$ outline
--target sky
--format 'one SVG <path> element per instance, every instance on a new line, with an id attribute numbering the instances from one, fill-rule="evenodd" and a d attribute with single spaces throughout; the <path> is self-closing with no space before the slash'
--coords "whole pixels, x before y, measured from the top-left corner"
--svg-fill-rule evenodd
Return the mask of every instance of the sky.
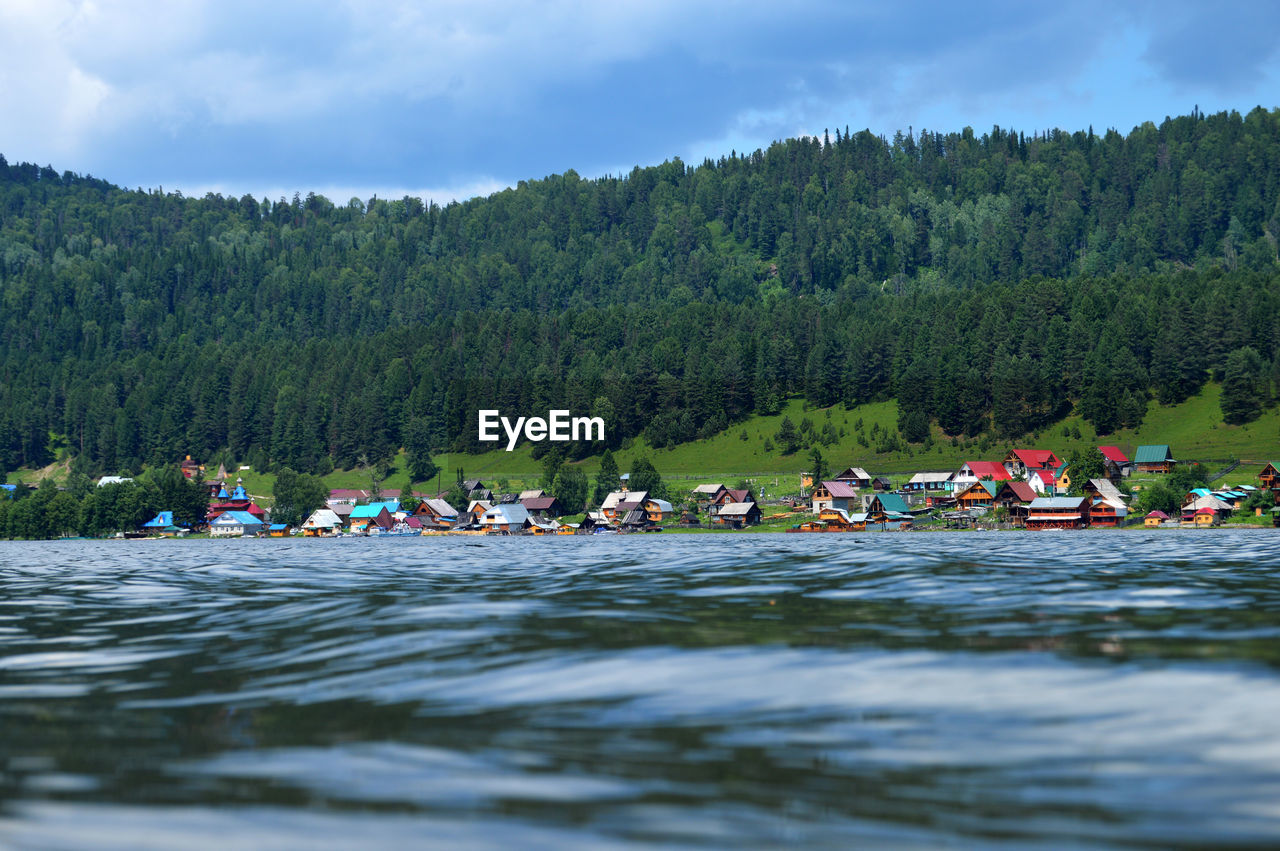
<path id="1" fill-rule="evenodd" d="M 276 199 L 314 191 L 340 203 L 373 197 L 460 200 L 570 169 L 590 179 L 678 157 L 691 164 L 768 146 L 774 140 L 848 128 L 891 136 L 897 131 L 1088 129 L 1121 131 L 1177 114 L 1280 107 L 1280 3 L 1178 0 L 1037 4 L 988 0 L 966 3 L 886 2 L 709 2 L 705 0 L 545 0 L 535 3 L 470 0 L 345 2 L 230 0 L 0 0 L 0 152 L 11 162 L 28 161 L 95 176 L 126 187 Z"/>

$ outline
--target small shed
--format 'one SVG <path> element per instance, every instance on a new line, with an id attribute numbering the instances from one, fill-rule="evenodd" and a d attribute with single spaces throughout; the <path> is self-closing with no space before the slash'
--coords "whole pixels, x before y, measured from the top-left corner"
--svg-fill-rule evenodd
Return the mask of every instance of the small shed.
<path id="1" fill-rule="evenodd" d="M 1144 527 L 1158 527 L 1170 519 L 1166 513 L 1158 509 L 1150 512 L 1144 517 Z"/>
<path id="2" fill-rule="evenodd" d="M 1138 472 L 1155 473 L 1171 473 L 1176 463 L 1169 445 L 1144 445 L 1138 447 L 1135 458 L 1135 465 Z"/>

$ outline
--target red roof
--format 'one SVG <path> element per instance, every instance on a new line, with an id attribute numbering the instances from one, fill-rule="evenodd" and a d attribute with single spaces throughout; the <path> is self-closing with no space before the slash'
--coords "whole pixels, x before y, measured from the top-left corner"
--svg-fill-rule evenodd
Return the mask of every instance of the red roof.
<path id="1" fill-rule="evenodd" d="M 1042 470 L 1034 470 L 1034 474 L 1038 476 L 1046 485 L 1053 485 L 1055 482 L 1055 477 L 1053 471 L 1049 470 Z"/>
<path id="2" fill-rule="evenodd" d="M 852 498 L 857 497 L 857 491 L 849 485 L 843 482 L 837 481 L 825 481 L 821 484 L 830 494 L 834 498 Z"/>
<path id="3" fill-rule="evenodd" d="M 1169 516 L 1162 511 L 1157 509 L 1150 512 L 1146 517 L 1151 518 L 1156 518 L 1164 520 L 1168 520 Z"/>
<path id="4" fill-rule="evenodd" d="M 989 478 L 995 481 L 1009 481 L 1011 477 L 1007 469 L 1001 464 L 996 462 L 980 461 L 975 462 L 967 462 L 967 466 L 979 480 Z"/>
<path id="5" fill-rule="evenodd" d="M 1014 449 L 1013 454 L 1026 466 L 1033 469 L 1051 467 L 1055 467 L 1060 463 L 1055 454 L 1050 450 L 1034 450 Z"/>
<path id="6" fill-rule="evenodd" d="M 1030 484 L 1024 481 L 1010 481 L 1003 486 L 1011 489 L 1016 498 L 1024 502 L 1031 502 L 1038 496 Z"/>
<path id="7" fill-rule="evenodd" d="M 1115 446 L 1098 446 L 1099 450 L 1106 459 L 1118 464 L 1125 464 L 1129 463 L 1129 459 Z"/>
<path id="8" fill-rule="evenodd" d="M 729 502 L 738 503 L 745 502 L 750 494 L 750 490 L 727 490 L 728 500 Z"/>
<path id="9" fill-rule="evenodd" d="M 345 489 L 331 489 L 329 499 L 360 499 L 369 497 L 369 493 L 363 490 Z"/>

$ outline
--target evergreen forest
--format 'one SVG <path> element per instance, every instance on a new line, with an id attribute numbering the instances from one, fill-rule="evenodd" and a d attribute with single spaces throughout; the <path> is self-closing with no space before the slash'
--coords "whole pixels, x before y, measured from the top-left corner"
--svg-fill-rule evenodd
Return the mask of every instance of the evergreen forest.
<path id="1" fill-rule="evenodd" d="M 531 417 L 557 407 L 605 419 L 611 449 L 642 432 L 655 448 L 714 434 L 755 412 L 772 413 L 796 394 L 819 406 L 898 398 L 902 440 L 919 443 L 936 426 L 949 435 L 1020 437 L 1077 410 L 1102 433 L 1141 422 L 1149 399 L 1186 400 L 1212 377 L 1222 383 L 1226 421 L 1246 422 L 1272 403 L 1280 369 L 1280 109 L 1190 115 L 1119 132 L 911 131 L 888 138 L 846 129 L 690 165 L 677 160 L 594 180 L 570 172 L 525 182 L 489 197 L 441 205 L 415 199 L 239 198 L 123 188 L 94 177 L 0 159 L 0 471 L 41 467 L 67 449 L 78 473 L 128 473 L 190 455 L 319 474 L 390 458 L 400 449 L 425 468 L 432 452 L 476 450 L 478 408 Z M 605 447 L 574 446 L 579 458 Z"/>

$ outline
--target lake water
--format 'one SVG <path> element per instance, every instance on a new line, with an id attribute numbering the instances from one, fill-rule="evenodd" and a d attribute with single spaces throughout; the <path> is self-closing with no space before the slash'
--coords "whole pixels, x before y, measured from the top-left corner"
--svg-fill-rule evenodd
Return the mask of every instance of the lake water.
<path id="1" fill-rule="evenodd" d="M 312 540 L 0 543 L 0 846 L 21 848 L 352 847 L 925 847 L 1007 844 L 1013 847 L 1280 846 L 1280 530 L 1145 530 L 1119 532 L 657 536 L 595 538 Z"/>

